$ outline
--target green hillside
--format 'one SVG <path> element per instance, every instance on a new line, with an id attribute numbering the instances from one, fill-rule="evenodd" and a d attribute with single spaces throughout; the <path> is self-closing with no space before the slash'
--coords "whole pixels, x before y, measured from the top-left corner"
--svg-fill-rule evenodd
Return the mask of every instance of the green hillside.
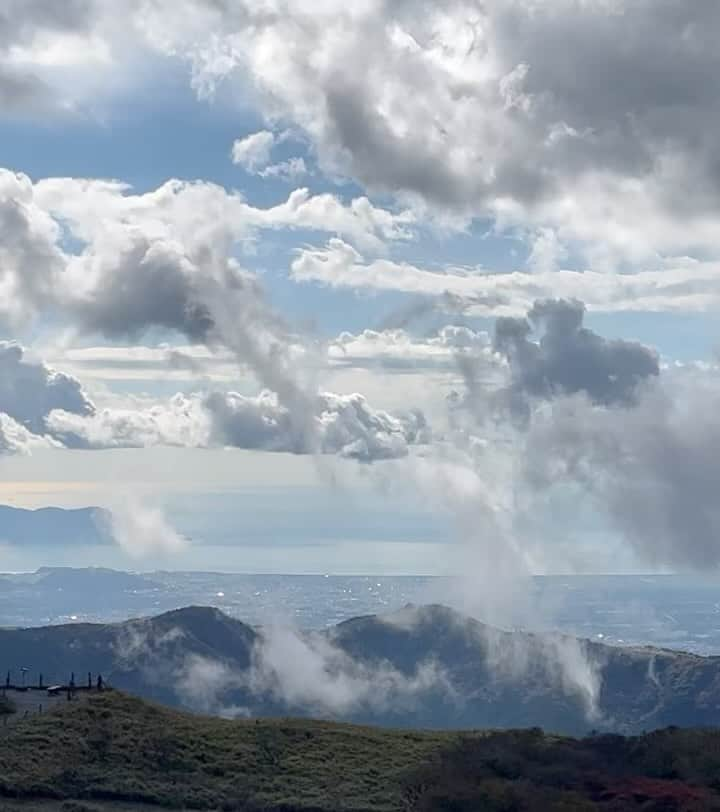
<path id="1" fill-rule="evenodd" d="M 305 720 L 263 720 L 231 721 L 195 716 L 153 705 L 117 692 L 108 692 L 19 723 L 0 742 L 0 808 L 83 810 L 158 807 L 170 809 L 311 811 L 378 810 L 505 810 L 694 810 L 720 810 L 720 732 L 670 729 L 638 737 L 598 736 L 582 740 L 543 735 L 539 730 L 486 733 L 432 733 L 396 731 Z"/>

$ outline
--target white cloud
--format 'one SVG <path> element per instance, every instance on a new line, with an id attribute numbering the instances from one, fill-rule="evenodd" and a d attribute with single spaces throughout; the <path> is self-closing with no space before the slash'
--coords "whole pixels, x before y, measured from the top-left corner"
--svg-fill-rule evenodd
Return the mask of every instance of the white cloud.
<path id="1" fill-rule="evenodd" d="M 197 655 L 187 656 L 177 667 L 176 692 L 182 701 L 193 708 L 226 716 L 249 716 L 249 708 L 226 706 L 226 699 L 233 691 L 242 690 L 266 700 L 270 699 L 292 708 L 327 715 L 343 716 L 358 711 L 382 712 L 392 708 L 412 709 L 426 694 L 439 693 L 451 701 L 459 698 L 448 674 L 439 664 L 429 659 L 418 664 L 414 672 L 405 674 L 387 661 L 368 663 L 352 657 L 323 634 L 304 634 L 296 629 L 273 624 L 262 629 L 253 647 L 250 668 L 240 670 L 222 662 Z"/>
<path id="2" fill-rule="evenodd" d="M 720 263 L 684 258 L 670 261 L 657 269 L 625 274 L 613 274 L 594 271 L 496 272 L 486 270 L 450 267 L 442 271 L 429 270 L 411 264 L 382 259 L 367 261 L 353 248 L 339 239 L 331 239 L 325 248 L 300 250 L 292 265 L 292 277 L 299 282 L 315 282 L 332 287 L 362 290 L 396 291 L 427 296 L 438 300 L 440 306 L 481 316 L 523 315 L 537 299 L 552 297 L 583 300 L 590 310 L 611 312 L 618 311 L 692 312 L 708 311 L 720 305 Z"/>
<path id="3" fill-rule="evenodd" d="M 55 364 L 83 379 L 130 381 L 144 380 L 155 381 L 161 373 L 164 380 L 190 381 L 199 379 L 237 385 L 238 375 L 244 375 L 247 370 L 239 370 L 236 358 L 224 348 L 210 348 L 200 345 L 172 345 L 164 343 L 156 346 L 126 345 L 47 348 Z M 465 326 L 448 324 L 430 335 L 417 336 L 400 327 L 377 330 L 366 329 L 357 334 L 344 331 L 326 343 L 328 373 L 338 369 L 377 369 L 389 371 L 418 371 L 456 368 L 457 354 L 469 351 L 486 355 L 489 363 L 504 365 L 504 360 L 492 350 L 490 336 L 484 331 L 477 331 Z M 300 360 L 307 350 L 300 343 L 291 351 Z"/>
<path id="4" fill-rule="evenodd" d="M 331 364 L 350 367 L 382 367 L 388 370 L 418 370 L 438 368 L 456 368 L 458 354 L 470 351 L 485 356 L 489 364 L 503 365 L 502 359 L 493 352 L 488 334 L 483 331 L 476 331 L 464 326 L 446 325 L 435 334 L 424 338 L 414 337 L 404 329 L 366 330 L 357 335 L 347 332 L 342 333 L 328 344 L 328 357 Z"/>
<path id="5" fill-rule="evenodd" d="M 231 248 L 253 240 L 262 230 L 300 229 L 336 234 L 373 251 L 382 250 L 387 241 L 410 239 L 414 218 L 409 211 L 394 212 L 377 207 L 364 197 L 356 198 L 346 205 L 336 196 L 329 194 L 312 194 L 305 188 L 294 189 L 283 203 L 264 209 L 251 206 L 240 195 L 208 182 L 168 181 L 153 191 L 143 194 L 133 194 L 130 187 L 120 182 L 88 179 L 52 178 L 39 181 L 33 186 L 25 176 L 19 176 L 25 195 L 54 228 L 49 216 L 61 218 L 76 238 L 89 244 L 88 250 L 98 253 L 101 247 L 117 249 L 133 234 L 141 234 L 149 241 L 164 241 L 177 244 L 197 263 L 199 252 L 210 253 L 210 258 L 226 257 Z"/>
<path id="6" fill-rule="evenodd" d="M 251 173 L 257 173 L 269 164 L 271 152 L 276 142 L 274 134 L 267 130 L 263 130 L 234 141 L 232 149 L 232 162 L 241 166 Z"/>
<path id="7" fill-rule="evenodd" d="M 210 419 L 203 407 L 201 395 L 186 396 L 179 393 L 165 402 L 148 405 L 139 404 L 134 408 L 104 408 L 87 417 L 60 410 L 52 411 L 46 420 L 51 434 L 70 448 L 140 448 L 158 445 L 190 447 L 205 447 L 209 444 L 210 430 Z"/>
<path id="8" fill-rule="evenodd" d="M 387 662 L 367 664 L 353 658 L 325 637 L 318 635 L 304 635 L 291 628 L 275 626 L 265 629 L 254 650 L 251 671 L 247 678 L 250 688 L 259 694 L 268 694 L 292 707 L 314 710 L 321 713 L 346 714 L 354 710 L 368 708 L 378 712 L 393 707 L 411 707 L 426 693 L 438 691 L 450 698 L 456 696 L 450 678 L 438 664 L 430 660 L 420 663 L 413 673 L 404 674 Z"/>
<path id="9" fill-rule="evenodd" d="M 124 501 L 115 505 L 110 512 L 106 530 L 113 541 L 132 557 L 138 559 L 148 556 L 161 554 L 170 556 L 183 550 L 188 544 L 187 539 L 178 534 L 168 522 L 160 508 L 143 503 L 136 498 L 130 497 Z"/>
<path id="10" fill-rule="evenodd" d="M 302 157 L 293 157 L 279 163 L 270 165 L 259 172 L 260 177 L 267 178 L 277 178 L 285 180 L 289 182 L 294 181 L 311 173 Z"/>
<path id="11" fill-rule="evenodd" d="M 0 455 L 11 454 L 28 454 L 35 450 L 57 447 L 59 444 L 49 437 L 44 435 L 36 435 L 4 413 L 0 412 Z"/>

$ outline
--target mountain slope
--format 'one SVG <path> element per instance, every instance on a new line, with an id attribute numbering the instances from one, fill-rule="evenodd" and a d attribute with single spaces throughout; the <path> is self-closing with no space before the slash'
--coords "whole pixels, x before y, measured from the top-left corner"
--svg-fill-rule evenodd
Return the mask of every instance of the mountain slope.
<path id="1" fill-rule="evenodd" d="M 135 693 L 171 704 L 178 704 L 176 689 L 179 664 L 192 657 L 220 660 L 235 668 L 248 668 L 256 631 L 212 608 L 189 607 L 152 618 L 132 620 L 117 624 L 71 624 L 23 629 L 0 629 L 0 661 L 6 671 L 16 672 L 21 667 L 29 668 L 32 676 L 42 672 L 46 684 L 53 682 L 67 682 L 72 671 L 81 681 L 86 673 L 102 674 L 106 681 Z"/>
<path id="2" fill-rule="evenodd" d="M 111 691 L 19 723 L 2 741 L 0 768 L 0 807 L 16 810 L 49 799 L 78 801 L 63 808 L 82 809 L 149 808 L 283 812 L 388 812 L 455 810 L 542 812 L 641 810 L 720 811 L 720 732 L 712 731 L 666 730 L 635 738 L 603 736 L 580 740 L 546 736 L 536 730 L 480 733 L 439 733 L 399 731 L 304 720 L 228 721 L 180 713 Z"/>
<path id="3" fill-rule="evenodd" d="M 627 733 L 674 725 L 693 726 L 720 725 L 720 659 L 649 648 L 616 648 L 557 635 L 547 636 L 497 630 L 441 606 L 411 607 L 391 615 L 355 618 L 323 632 L 301 633 L 285 629 L 251 627 L 210 608 L 190 607 L 150 618 L 115 624 L 77 624 L 20 630 L 0 630 L 0 673 L 26 667 L 52 681 L 65 681 L 73 670 L 81 680 L 88 671 L 102 674 L 113 686 L 169 704 L 226 715 L 309 716 L 415 728 L 534 727 L 582 735 L 592 728 Z"/>

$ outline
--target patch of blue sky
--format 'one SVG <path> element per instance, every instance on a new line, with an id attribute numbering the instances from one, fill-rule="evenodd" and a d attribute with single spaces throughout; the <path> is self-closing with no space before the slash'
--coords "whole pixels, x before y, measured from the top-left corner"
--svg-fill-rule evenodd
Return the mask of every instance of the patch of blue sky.
<path id="1" fill-rule="evenodd" d="M 589 313 L 584 320 L 587 326 L 606 337 L 640 341 L 645 344 L 656 348 L 663 358 L 670 361 L 688 362 L 695 360 L 712 360 L 716 358 L 720 347 L 720 330 L 716 314 L 706 313 L 619 312 L 621 313 Z"/>

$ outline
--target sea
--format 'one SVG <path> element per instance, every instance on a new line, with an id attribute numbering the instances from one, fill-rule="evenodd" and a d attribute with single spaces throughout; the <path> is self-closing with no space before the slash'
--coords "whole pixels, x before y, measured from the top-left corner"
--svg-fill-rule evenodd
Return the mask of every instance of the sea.
<path id="1" fill-rule="evenodd" d="M 91 570 L 51 570 L 0 578 L 0 626 L 18 627 L 81 622 L 118 622 L 133 617 L 147 616 L 190 605 L 215 606 L 230 615 L 252 625 L 282 622 L 309 629 L 327 627 L 360 615 L 392 612 L 409 604 L 423 604 L 448 596 L 443 602 L 452 605 L 453 583 L 438 577 L 394 576 L 260 575 L 202 572 L 171 572 L 125 573 Z M 543 608 L 542 626 L 613 645 L 649 645 L 720 656 L 720 578 L 678 575 L 584 575 L 580 576 L 537 576 L 530 582 L 534 604 Z"/>

